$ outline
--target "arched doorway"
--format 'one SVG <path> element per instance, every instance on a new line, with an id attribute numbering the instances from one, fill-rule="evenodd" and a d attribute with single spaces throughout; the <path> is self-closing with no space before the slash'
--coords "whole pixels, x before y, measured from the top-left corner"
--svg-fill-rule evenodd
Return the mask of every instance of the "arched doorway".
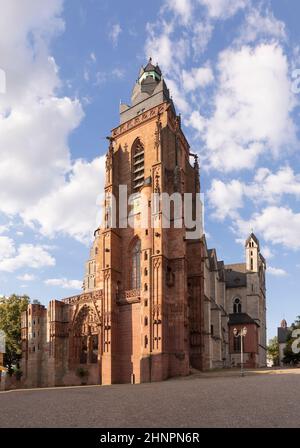
<path id="1" fill-rule="evenodd" d="M 88 372 L 87 382 L 91 384 L 101 384 L 101 323 L 98 315 L 95 309 L 91 306 L 84 304 L 78 311 L 73 321 L 70 337 L 70 367 L 77 372 L 80 368 Z"/>

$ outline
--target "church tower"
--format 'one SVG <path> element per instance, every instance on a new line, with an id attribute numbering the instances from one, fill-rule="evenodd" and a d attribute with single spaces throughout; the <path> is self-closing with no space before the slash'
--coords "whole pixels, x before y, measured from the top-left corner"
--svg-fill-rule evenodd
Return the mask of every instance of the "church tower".
<path id="1" fill-rule="evenodd" d="M 21 335 L 22 343 L 22 368 L 25 384 L 31 387 L 77 385 L 82 381 L 83 372 L 89 384 L 136 383 L 164 380 L 169 377 L 189 374 L 191 367 L 201 370 L 239 365 L 240 349 L 233 334 L 233 328 L 248 326 L 248 335 L 245 341 L 245 365 L 249 367 L 264 366 L 266 357 L 266 302 L 265 273 L 266 263 L 261 253 L 258 239 L 252 232 L 245 244 L 246 262 L 229 265 L 218 259 L 216 250 L 207 248 L 206 238 L 202 233 L 199 170 L 197 155 L 191 153 L 171 97 L 159 66 L 150 61 L 140 71 L 132 92 L 130 105 L 120 104 L 120 123 L 109 134 L 105 166 L 103 222 L 96 230 L 85 272 L 82 293 L 59 300 L 51 300 L 47 309 L 41 305 L 29 305 L 22 315 Z"/>
<path id="2" fill-rule="evenodd" d="M 193 209 L 195 209 L 196 194 L 200 191 L 198 161 L 194 156 L 194 165 L 189 164 L 191 156 L 188 143 L 182 131 L 180 117 L 176 115 L 176 111 L 160 69 L 150 61 L 142 68 L 132 92 L 131 105 L 120 104 L 120 124 L 111 133 L 106 161 L 105 198 L 105 224 L 95 232 L 95 242 L 91 252 L 93 256 L 88 264 L 96 271 L 86 276 L 85 287 L 88 291 L 91 281 L 95 281 L 95 288 L 103 291 L 103 324 L 102 383 L 155 381 L 179 374 L 188 374 L 190 365 L 189 350 L 190 338 L 188 320 L 189 300 L 197 302 L 189 306 L 199 314 L 200 293 L 201 259 L 199 239 L 187 240 L 182 211 L 177 216 L 171 206 L 170 229 L 163 226 L 164 217 L 160 200 L 155 205 L 152 194 L 177 193 L 182 200 L 185 192 L 193 195 Z M 194 350 L 200 350 L 200 319 L 195 317 L 195 327 L 192 334 L 199 334 L 194 341 Z M 142 227 L 141 207 L 148 208 L 148 222 Z M 128 226 L 127 215 L 135 225 Z M 192 255 L 196 259 L 198 250 L 198 262 L 192 262 Z M 115 204 L 116 214 L 111 210 Z M 131 202 L 126 206 L 130 194 Z M 182 226 L 174 225 L 182 222 Z"/>
<path id="3" fill-rule="evenodd" d="M 260 251 L 260 246 L 259 241 L 253 232 L 252 232 L 245 242 L 246 258 L 247 293 L 247 297 L 246 301 L 247 311 L 257 323 L 259 326 L 258 340 L 259 346 L 259 364 L 264 366 L 266 357 L 266 284 L 265 279 L 266 261 Z"/>
<path id="4" fill-rule="evenodd" d="M 259 269 L 259 257 L 260 251 L 259 242 L 253 232 L 252 232 L 248 238 L 245 243 L 246 255 L 246 267 L 247 271 L 251 272 L 255 272 L 257 273 Z"/>

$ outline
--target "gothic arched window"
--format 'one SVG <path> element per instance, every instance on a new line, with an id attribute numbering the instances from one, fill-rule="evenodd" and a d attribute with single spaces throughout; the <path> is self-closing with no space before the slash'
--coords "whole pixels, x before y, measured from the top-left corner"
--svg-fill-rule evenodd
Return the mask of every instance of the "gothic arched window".
<path id="1" fill-rule="evenodd" d="M 239 298 L 237 298 L 234 300 L 233 309 L 233 313 L 240 313 L 242 312 L 242 308 L 241 301 Z"/>
<path id="2" fill-rule="evenodd" d="M 137 193 L 140 189 L 141 187 L 144 183 L 144 148 L 142 144 L 138 138 L 137 138 L 133 144 L 132 149 L 132 187 L 133 193 Z"/>
<path id="3" fill-rule="evenodd" d="M 131 262 L 130 283 L 130 289 L 140 289 L 141 283 L 141 243 L 140 239 L 137 239 L 132 247 L 131 252 Z"/>

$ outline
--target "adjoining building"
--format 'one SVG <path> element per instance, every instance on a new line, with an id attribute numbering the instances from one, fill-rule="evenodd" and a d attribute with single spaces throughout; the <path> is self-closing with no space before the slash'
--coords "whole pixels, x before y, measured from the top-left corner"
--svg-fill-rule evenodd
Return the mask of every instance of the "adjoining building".
<path id="1" fill-rule="evenodd" d="M 283 360 L 285 356 L 284 352 L 287 345 L 288 338 L 289 338 L 291 333 L 291 329 L 289 328 L 285 319 L 284 318 L 281 322 L 280 327 L 277 328 L 278 345 L 279 355 L 279 365 L 283 367 L 284 363 Z"/>
<path id="2" fill-rule="evenodd" d="M 238 366 L 240 362 L 240 340 L 233 337 L 233 328 L 247 327 L 248 331 L 245 341 L 245 367 L 266 366 L 266 316 L 265 261 L 260 252 L 259 241 L 252 232 L 245 244 L 246 263 L 227 265 L 218 259 L 216 249 L 208 249 L 205 236 L 200 231 L 196 239 L 187 239 L 185 226 L 164 228 L 162 211 L 159 204 L 152 209 L 152 193 L 180 194 L 191 193 L 195 208 L 197 195 L 200 191 L 200 176 L 197 156 L 191 153 L 169 92 L 160 69 L 150 61 L 142 70 L 132 92 L 131 105 L 120 105 L 120 125 L 112 130 L 105 166 L 105 217 L 111 216 L 111 194 L 116 198 L 117 210 L 120 200 L 119 185 L 127 186 L 128 194 L 135 193 L 135 199 L 129 210 L 134 220 L 139 221 L 141 214 L 140 196 L 144 194 L 156 224 L 145 228 L 103 225 L 95 231 L 95 238 L 86 267 L 82 294 L 61 300 L 52 300 L 47 308 L 33 303 L 22 316 L 23 370 L 25 384 L 29 386 L 75 385 L 81 380 L 77 377 L 78 369 L 86 369 L 89 384 L 135 383 L 163 380 L 172 376 L 189 374 L 191 368 L 204 369 Z M 175 221 L 174 210 L 170 220 Z"/>

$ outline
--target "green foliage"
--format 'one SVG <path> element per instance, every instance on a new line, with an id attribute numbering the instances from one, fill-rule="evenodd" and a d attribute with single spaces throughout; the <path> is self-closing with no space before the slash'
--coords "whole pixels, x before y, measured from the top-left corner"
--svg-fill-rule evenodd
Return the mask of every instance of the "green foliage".
<path id="1" fill-rule="evenodd" d="M 270 340 L 267 349 L 269 355 L 273 361 L 274 366 L 279 365 L 279 348 L 278 339 L 279 338 L 275 337 L 274 338 Z"/>
<path id="2" fill-rule="evenodd" d="M 6 335 L 6 352 L 4 358 L 6 367 L 7 365 L 9 374 L 13 373 L 12 368 L 13 364 L 19 366 L 19 362 L 21 357 L 21 313 L 26 310 L 30 300 L 27 295 L 19 296 L 14 294 L 9 297 L 4 297 L 0 298 L 0 329 L 4 331 Z"/>

